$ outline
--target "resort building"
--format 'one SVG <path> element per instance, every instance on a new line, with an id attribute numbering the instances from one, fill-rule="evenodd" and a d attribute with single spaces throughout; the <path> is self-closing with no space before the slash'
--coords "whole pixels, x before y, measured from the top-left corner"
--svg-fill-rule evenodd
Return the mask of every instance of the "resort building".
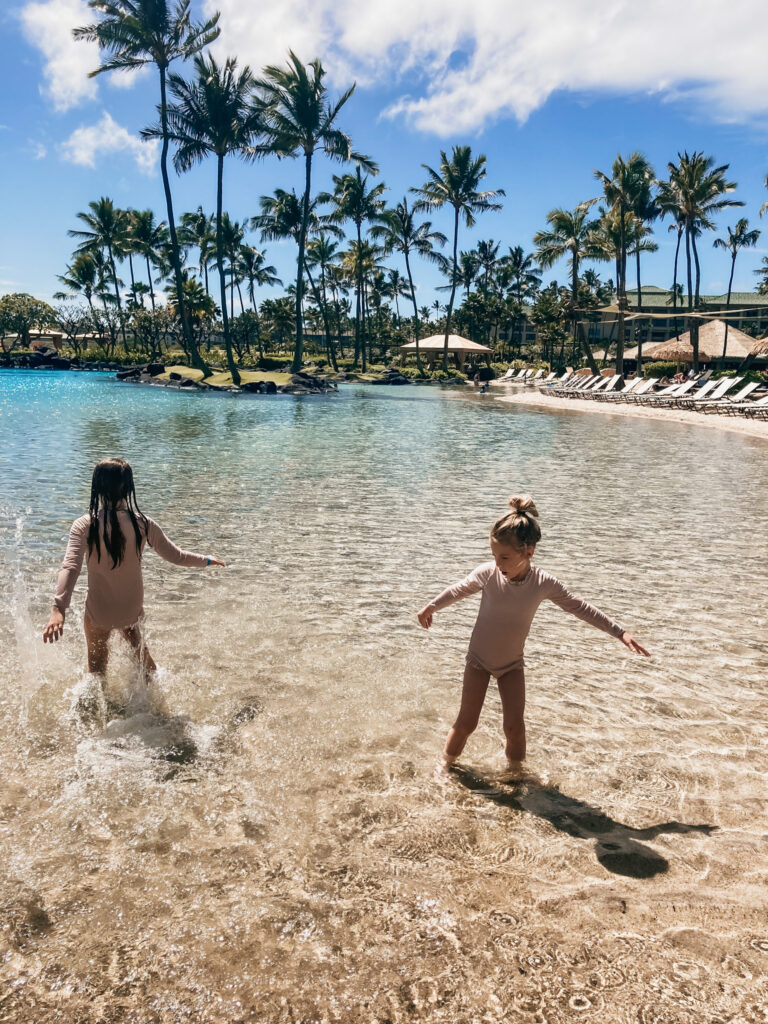
<path id="1" fill-rule="evenodd" d="M 678 297 L 677 316 L 672 306 L 672 291 L 648 285 L 641 289 L 641 303 L 638 309 L 638 294 L 636 290 L 627 291 L 628 309 L 626 323 L 626 339 L 628 345 L 636 345 L 638 341 L 650 345 L 660 343 L 688 330 L 689 324 L 683 317 L 687 307 L 687 296 Z M 727 295 L 704 295 L 700 297 L 699 312 L 706 314 L 728 313 L 728 324 L 755 338 L 768 334 L 768 296 L 753 292 L 732 292 L 729 304 Z M 600 321 L 587 325 L 589 343 L 608 345 L 616 342 L 618 299 L 614 294 L 611 304 L 599 309 Z M 655 314 L 645 318 L 642 314 Z"/>

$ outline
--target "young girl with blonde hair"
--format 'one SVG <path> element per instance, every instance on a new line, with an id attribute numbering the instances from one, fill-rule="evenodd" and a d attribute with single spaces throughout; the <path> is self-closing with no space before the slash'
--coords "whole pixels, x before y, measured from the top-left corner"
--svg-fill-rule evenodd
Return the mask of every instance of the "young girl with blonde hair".
<path id="1" fill-rule="evenodd" d="M 167 561 L 180 566 L 223 566 L 224 562 L 214 557 L 183 551 L 173 544 L 154 521 L 142 513 L 137 504 L 132 469 L 123 459 L 105 459 L 96 465 L 93 472 L 89 512 L 76 520 L 71 527 L 68 547 L 58 578 L 53 610 L 43 635 L 45 643 L 57 641 L 63 632 L 65 618 L 84 559 L 88 570 L 88 587 L 83 622 L 87 645 L 89 671 L 103 676 L 107 668 L 109 638 L 112 631 L 118 630 L 134 649 L 144 673 L 153 673 L 156 666 L 143 641 L 140 624 L 143 614 L 142 556 L 147 544 Z"/>
<path id="2" fill-rule="evenodd" d="M 435 613 L 472 594 L 482 591 L 481 602 L 466 658 L 461 704 L 458 716 L 447 737 L 444 757 L 451 764 L 461 753 L 469 736 L 476 729 L 491 675 L 497 679 L 502 705 L 507 760 L 512 764 L 522 761 L 526 755 L 525 714 L 524 646 L 533 618 L 540 604 L 547 599 L 579 618 L 618 639 L 632 652 L 648 656 L 648 652 L 622 627 L 593 606 L 573 595 L 556 578 L 530 563 L 541 534 L 537 509 L 530 495 L 518 495 L 510 498 L 511 511 L 499 519 L 491 528 L 490 543 L 493 560 L 479 566 L 462 581 L 446 589 L 418 612 L 419 623 L 429 629 Z"/>

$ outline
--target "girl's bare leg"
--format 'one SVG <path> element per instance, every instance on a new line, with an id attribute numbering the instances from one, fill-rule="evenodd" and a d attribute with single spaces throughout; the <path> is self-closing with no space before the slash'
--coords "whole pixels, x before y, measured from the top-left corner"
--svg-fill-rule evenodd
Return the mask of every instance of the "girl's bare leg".
<path id="1" fill-rule="evenodd" d="M 526 753 L 526 739 L 524 718 L 525 698 L 525 687 L 524 668 L 511 670 L 498 678 L 498 685 L 503 711 L 503 725 L 506 743 L 505 753 L 509 762 L 518 762 L 524 760 Z"/>
<path id="2" fill-rule="evenodd" d="M 490 679 L 490 673 L 467 663 L 464 671 L 461 707 L 457 718 L 447 737 L 444 754 L 447 761 L 454 761 L 461 753 L 469 736 L 476 729 Z"/>
<path id="3" fill-rule="evenodd" d="M 108 661 L 108 641 L 111 630 L 96 626 L 86 613 L 83 622 L 87 646 L 88 666 L 88 671 L 102 677 L 103 683 Z"/>
<path id="4" fill-rule="evenodd" d="M 144 675 L 148 677 L 152 675 L 157 671 L 157 667 L 148 650 L 142 636 L 140 625 L 138 623 L 133 626 L 126 629 L 122 630 L 123 635 L 134 650 L 141 669 Z"/>

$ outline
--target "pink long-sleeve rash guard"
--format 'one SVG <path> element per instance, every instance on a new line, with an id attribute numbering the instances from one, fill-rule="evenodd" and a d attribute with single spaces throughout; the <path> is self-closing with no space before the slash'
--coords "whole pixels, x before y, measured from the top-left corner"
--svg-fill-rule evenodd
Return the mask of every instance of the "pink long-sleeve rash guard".
<path id="1" fill-rule="evenodd" d="M 94 624 L 105 629 L 123 629 L 134 625 L 141 617 L 143 610 L 143 584 L 141 568 L 141 554 L 137 550 L 134 531 L 128 511 L 118 510 L 119 524 L 126 540 L 124 558 L 114 569 L 104 543 L 104 512 L 99 512 L 100 546 L 100 558 L 95 549 L 88 553 L 89 514 L 79 517 L 71 527 L 67 551 L 59 573 L 54 604 L 63 614 L 69 606 L 85 558 L 88 572 L 88 587 L 85 611 Z M 160 528 L 152 519 L 145 517 L 146 527 L 138 519 L 142 537 L 141 552 L 147 543 L 165 560 L 177 565 L 201 567 L 207 565 L 207 556 L 181 550 L 168 539 Z"/>
<path id="2" fill-rule="evenodd" d="M 471 636 L 467 660 L 497 677 L 511 670 L 524 667 L 524 645 L 533 619 L 540 604 L 547 599 L 582 620 L 615 637 L 620 637 L 624 629 L 598 609 L 570 593 L 566 587 L 552 575 L 532 566 L 525 578 L 515 581 L 507 580 L 492 561 L 479 566 L 460 582 L 447 588 L 431 602 L 435 610 L 440 610 L 472 594 L 482 591 L 481 601 L 476 622 Z"/>

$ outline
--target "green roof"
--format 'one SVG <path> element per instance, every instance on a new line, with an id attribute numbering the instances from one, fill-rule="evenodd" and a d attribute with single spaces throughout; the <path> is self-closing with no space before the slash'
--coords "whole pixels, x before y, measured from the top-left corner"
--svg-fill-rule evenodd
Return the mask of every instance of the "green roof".
<path id="1" fill-rule="evenodd" d="M 757 292 L 732 292 L 729 305 L 734 308 L 751 307 L 768 307 L 768 294 L 761 294 Z M 664 289 L 652 285 L 642 286 L 642 297 L 644 305 L 666 305 L 672 294 L 671 289 Z M 700 297 L 703 305 L 712 307 L 725 306 L 727 302 L 727 294 L 720 295 L 704 295 Z M 637 289 L 627 290 L 627 302 L 632 306 L 637 305 Z M 682 308 L 687 302 L 687 295 L 683 294 L 682 303 L 678 302 L 678 309 Z M 615 293 L 611 301 L 618 302 Z"/>

